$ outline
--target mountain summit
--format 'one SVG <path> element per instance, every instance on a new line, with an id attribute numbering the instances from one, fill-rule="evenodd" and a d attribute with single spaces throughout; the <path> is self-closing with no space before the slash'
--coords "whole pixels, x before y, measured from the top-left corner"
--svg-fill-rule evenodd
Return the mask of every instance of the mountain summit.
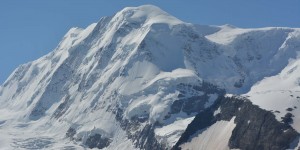
<path id="1" fill-rule="evenodd" d="M 89 148 L 108 149 L 202 149 L 295 149 L 299 147 L 300 117 L 300 85 L 299 74 L 300 28 L 273 28 L 244 29 L 228 25 L 220 26 L 197 25 L 183 22 L 155 6 L 145 5 L 145 6 L 125 8 L 113 16 L 101 18 L 99 22 L 92 24 L 85 29 L 71 28 L 59 44 L 52 52 L 41 58 L 18 67 L 0 88 L 0 149 L 85 149 Z"/>
<path id="2" fill-rule="evenodd" d="M 148 25 L 162 23 L 171 24 L 173 25 L 180 24 L 184 23 L 182 21 L 170 15 L 166 12 L 155 6 L 151 5 L 142 5 L 144 6 L 136 7 L 127 7 L 122 10 L 115 15 L 114 17 L 115 19 L 119 18 L 123 18 L 125 20 L 129 22 L 135 22 L 140 24 L 144 24 Z"/>

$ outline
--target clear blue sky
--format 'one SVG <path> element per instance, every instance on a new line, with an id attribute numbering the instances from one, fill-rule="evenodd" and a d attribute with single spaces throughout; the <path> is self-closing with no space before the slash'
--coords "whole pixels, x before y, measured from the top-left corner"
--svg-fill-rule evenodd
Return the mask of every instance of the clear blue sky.
<path id="1" fill-rule="evenodd" d="M 0 5 L 0 85 L 8 77 L 15 68 L 21 64 L 34 60 L 46 54 L 55 48 L 65 33 L 72 27 L 85 27 L 90 24 L 96 22 L 103 16 L 110 16 L 127 6 L 137 6 L 145 4 L 152 4 L 157 6 L 184 21 L 194 23 L 201 24 L 216 25 L 231 24 L 240 27 L 256 27 L 275 26 L 300 27 L 300 0 L 151 0 L 73 0 L 1 0 Z"/>

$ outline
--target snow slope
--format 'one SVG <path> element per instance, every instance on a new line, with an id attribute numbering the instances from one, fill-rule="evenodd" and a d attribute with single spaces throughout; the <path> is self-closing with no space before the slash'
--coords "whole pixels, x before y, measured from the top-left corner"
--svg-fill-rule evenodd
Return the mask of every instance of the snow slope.
<path id="1" fill-rule="evenodd" d="M 0 140 L 8 136 L 0 145 L 8 149 L 19 147 L 24 148 L 30 148 L 27 143 L 43 143 L 37 148 L 76 147 L 87 147 L 86 142 L 92 137 L 98 134 L 108 139 L 110 143 L 106 149 L 134 149 L 137 144 L 127 135 L 134 135 L 139 133 L 149 125 L 160 124 L 154 128 L 155 137 L 170 148 L 174 145 L 197 112 L 212 105 L 221 93 L 204 89 L 204 81 L 224 89 L 229 93 L 250 95 L 252 101 L 265 109 L 279 110 L 285 112 L 282 108 L 275 108 L 282 103 L 279 99 L 274 107 L 268 105 L 273 97 L 256 93 L 263 92 L 269 85 L 267 76 L 282 84 L 282 88 L 278 89 L 273 86 L 271 91 L 281 90 L 292 91 L 294 96 L 290 102 L 284 102 L 285 107 L 300 106 L 296 101 L 298 86 L 293 83 L 298 82 L 297 66 L 294 73 L 289 68 L 298 62 L 298 52 L 300 48 L 299 35 L 300 29 L 279 28 L 243 29 L 228 25 L 220 26 L 207 26 L 184 23 L 155 6 L 145 5 L 145 6 L 125 8 L 113 16 L 101 18 L 99 22 L 91 25 L 85 29 L 73 28 L 65 35 L 57 47 L 49 54 L 35 61 L 19 66 L 0 88 Z M 183 105 L 177 112 L 174 105 L 180 99 L 185 105 L 191 103 L 197 98 L 197 111 L 184 109 Z M 298 126 L 298 109 L 294 109 L 294 127 Z M 70 139 L 65 134 L 72 128 L 77 131 Z M 261 102 L 261 98 L 266 97 L 266 101 Z M 131 125 L 137 121 L 139 125 Z M 290 72 L 288 76 L 284 71 Z M 260 84 L 253 85 L 262 80 Z"/>
<path id="2" fill-rule="evenodd" d="M 189 142 L 182 145 L 181 148 L 185 150 L 196 150 L 201 149 L 205 150 L 214 149 L 223 150 L 227 150 L 229 149 L 228 144 L 231 133 L 235 126 L 234 121 L 235 118 L 234 117 L 229 121 L 219 121 L 200 133 L 194 138 Z"/>
<path id="3" fill-rule="evenodd" d="M 153 6 L 142 6 L 135 8 L 126 8 L 112 17 L 104 17 L 97 24 L 93 24 L 85 29 L 72 28 L 65 36 L 57 48 L 51 53 L 33 62 L 20 66 L 8 79 L 1 90 L 1 108 L 2 114 L 0 120 L 5 122 L 2 126 L 8 134 L 19 131 L 13 126 L 21 126 L 21 130 L 27 131 L 36 135 L 43 135 L 53 138 L 57 141 L 64 138 L 68 128 L 72 127 L 77 129 L 76 138 L 84 142 L 92 134 L 98 133 L 112 139 L 111 149 L 120 146 L 125 149 L 132 147 L 132 143 L 125 137 L 125 133 L 113 116 L 116 109 L 120 108 L 124 109 L 124 119 L 149 117 L 150 122 L 162 121 L 166 114 L 171 103 L 177 99 L 178 92 L 175 87 L 180 83 L 193 84 L 201 84 L 201 79 L 191 70 L 183 69 L 183 62 L 179 62 L 178 67 L 173 59 L 166 59 L 161 56 L 177 57 L 183 59 L 181 50 L 169 44 L 170 48 L 166 49 L 163 45 L 156 47 L 156 43 L 151 41 L 153 39 L 157 40 L 165 38 L 160 36 L 170 36 L 173 26 L 184 23 Z M 170 30 L 165 32 L 158 32 L 162 27 Z M 150 45 L 143 49 L 144 44 Z M 42 134 L 35 131 L 44 131 Z"/>
<path id="4" fill-rule="evenodd" d="M 254 104 L 258 105 L 264 109 L 274 111 L 278 120 L 282 120 L 281 117 L 284 117 L 285 114 L 289 112 L 294 115 L 293 127 L 299 131 L 300 131 L 300 110 L 298 109 L 300 106 L 300 91 L 299 76 L 300 72 L 299 67 L 300 62 L 299 59 L 291 59 L 289 63 L 278 75 L 267 77 L 253 86 L 249 92 L 244 96 L 249 96 L 249 98 Z"/>

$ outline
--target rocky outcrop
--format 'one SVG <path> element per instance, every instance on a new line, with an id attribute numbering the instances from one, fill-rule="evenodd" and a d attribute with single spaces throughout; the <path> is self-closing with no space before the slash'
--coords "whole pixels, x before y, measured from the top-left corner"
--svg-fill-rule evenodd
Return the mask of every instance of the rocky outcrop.
<path id="1" fill-rule="evenodd" d="M 109 146 L 110 142 L 111 142 L 109 138 L 102 137 L 102 135 L 100 134 L 96 134 L 92 136 L 89 136 L 85 143 L 85 145 L 86 145 L 90 148 L 95 148 L 102 149 L 108 146 Z"/>
<path id="2" fill-rule="evenodd" d="M 150 125 L 148 124 L 140 131 L 135 134 L 132 135 L 131 138 L 134 142 L 136 147 L 141 149 L 150 150 L 154 149 L 157 150 L 162 150 L 167 149 L 165 145 L 161 143 L 159 143 L 155 137 L 154 129 L 155 125 Z"/>
<path id="3" fill-rule="evenodd" d="M 224 120 L 228 121 L 235 117 L 234 122 L 236 125 L 229 140 L 228 147 L 234 149 L 251 150 L 255 149 L 266 150 L 264 149 L 280 150 L 290 148 L 291 143 L 298 139 L 299 134 L 287 123 L 276 121 L 275 115 L 271 112 L 264 110 L 253 104 L 245 98 L 241 97 L 225 97 L 220 99 L 210 108 L 206 110 L 199 113 L 195 118 L 189 125 L 173 149 L 180 149 L 180 145 L 189 141 L 195 133 L 200 132 L 204 129 L 212 125 L 217 121 Z M 214 115 L 214 112 L 220 108 L 220 113 Z"/>
<path id="4" fill-rule="evenodd" d="M 70 127 L 67 132 L 66 135 L 66 137 L 70 139 L 70 140 L 74 140 L 74 136 L 75 136 L 77 132 L 76 129 L 75 129 L 71 127 Z"/>
<path id="5" fill-rule="evenodd" d="M 116 116 L 116 120 L 120 122 L 120 125 L 123 130 L 126 131 L 127 135 L 128 138 L 132 140 L 136 148 L 138 148 L 147 150 L 151 150 L 153 149 L 158 150 L 162 150 L 166 149 L 166 146 L 163 144 L 159 143 L 155 137 L 154 129 L 155 129 L 156 124 L 152 124 L 148 121 L 144 120 L 140 120 L 139 118 L 131 118 L 131 120 L 125 119 L 123 119 L 123 110 L 119 108 L 114 112 Z"/>
<path id="6" fill-rule="evenodd" d="M 275 118 L 274 114 L 268 111 L 261 109 L 257 106 L 254 105 L 250 102 L 242 99 L 243 103 L 237 104 L 238 108 L 235 108 L 235 112 L 236 116 L 235 120 L 236 126 L 232 133 L 229 143 L 229 148 L 236 148 L 249 150 L 254 149 L 270 149 L 274 150 L 287 149 L 290 145 L 297 137 L 299 135 L 289 124 L 280 122 Z M 228 98 L 227 102 L 220 107 L 227 107 L 233 103 L 240 103 L 241 100 L 233 98 Z"/>
<path id="7" fill-rule="evenodd" d="M 180 112 L 184 112 L 188 114 L 194 113 L 198 113 L 202 111 L 208 107 L 204 104 L 208 103 L 211 94 L 216 94 L 220 97 L 221 95 L 221 97 L 225 94 L 225 90 L 221 89 L 214 85 L 206 82 L 202 82 L 201 86 L 194 86 L 186 84 L 182 84 L 178 85 L 178 90 L 179 88 L 180 93 L 178 96 L 178 100 L 174 101 L 174 102 L 171 106 L 171 110 L 169 114 L 175 114 Z M 194 94 L 194 93 L 198 93 L 199 94 Z M 191 95 L 193 96 L 188 96 Z"/>

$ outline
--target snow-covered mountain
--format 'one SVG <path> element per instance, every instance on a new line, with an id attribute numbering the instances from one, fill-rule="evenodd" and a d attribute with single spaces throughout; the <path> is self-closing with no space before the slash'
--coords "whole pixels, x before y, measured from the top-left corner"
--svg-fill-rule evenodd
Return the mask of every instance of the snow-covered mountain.
<path id="1" fill-rule="evenodd" d="M 299 141 L 300 123 L 300 51 L 300 29 L 275 27 L 254 29 L 241 29 L 230 25 L 216 26 L 196 25 L 184 22 L 172 16 L 155 6 L 145 5 L 145 6 L 125 8 L 111 17 L 103 17 L 100 21 L 89 26 L 85 29 L 73 28 L 65 35 L 57 47 L 49 54 L 35 61 L 19 66 L 0 88 L 0 149 L 85 149 L 89 148 L 110 149 L 204 149 L 297 149 Z"/>

